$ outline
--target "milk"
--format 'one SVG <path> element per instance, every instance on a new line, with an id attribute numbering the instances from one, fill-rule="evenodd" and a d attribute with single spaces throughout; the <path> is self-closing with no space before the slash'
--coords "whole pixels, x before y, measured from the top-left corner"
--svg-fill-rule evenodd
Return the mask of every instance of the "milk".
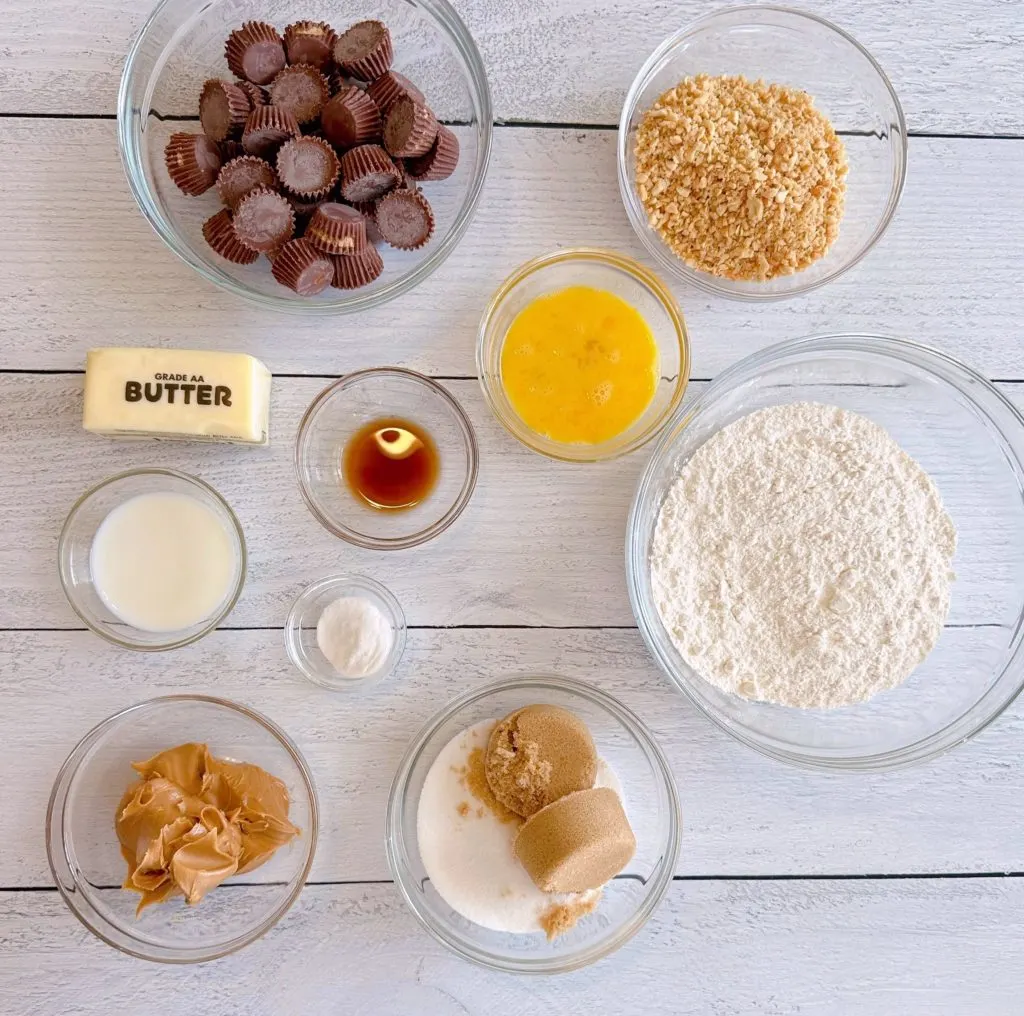
<path id="1" fill-rule="evenodd" d="M 158 633 L 180 631 L 206 620 L 220 608 L 235 585 L 239 563 L 236 544 L 222 519 L 206 504 L 187 494 L 164 492 L 141 494 L 116 507 L 102 522 L 94 538 L 90 553 L 90 566 L 94 587 L 107 608 L 123 622 L 141 630 Z"/>

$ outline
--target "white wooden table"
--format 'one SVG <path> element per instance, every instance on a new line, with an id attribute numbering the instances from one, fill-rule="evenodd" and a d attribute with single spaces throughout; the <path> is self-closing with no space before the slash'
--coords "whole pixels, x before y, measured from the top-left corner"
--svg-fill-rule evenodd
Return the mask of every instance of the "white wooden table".
<path id="1" fill-rule="evenodd" d="M 811 775 L 758 758 L 698 717 L 651 664 L 632 622 L 621 569 L 626 510 L 644 455 L 586 470 L 550 463 L 514 444 L 485 410 L 473 373 L 474 329 L 486 296 L 516 263 L 559 244 L 604 244 L 641 257 L 616 193 L 613 128 L 626 87 L 646 55 L 670 31 L 711 8 L 694 0 L 457 0 L 488 64 L 500 125 L 484 201 L 461 247 L 433 277 L 395 305 L 330 323 L 264 314 L 202 282 L 164 248 L 133 205 L 116 156 L 114 102 L 122 58 L 151 0 L 0 0 L 0 754 L 0 1014 L 456 1014 L 522 1013 L 1011 1014 L 1024 1008 L 1024 702 L 955 753 L 910 771 L 872 777 Z M 686 821 L 676 880 L 652 922 L 621 952 L 590 969 L 558 978 L 526 979 L 489 973 L 453 958 L 420 930 L 389 880 L 382 844 L 386 788 L 405 744 L 439 702 L 497 674 L 538 668 L 581 677 L 623 697 L 651 726 L 673 763 Z M 308 755 L 326 816 L 310 884 L 275 931 L 233 957 L 201 967 L 168 968 L 129 959 L 97 941 L 71 917 L 51 883 L 41 833 L 52 778 L 69 749 L 94 723 L 140 698 L 183 691 L 215 693 L 253 705 L 283 725 Z M 775 341 L 815 332 L 866 329 L 927 341 L 969 360 L 1024 406 L 1024 4 L 1017 0 L 807 0 L 866 44 L 891 75 L 911 131 L 908 190 L 889 233 L 863 264 L 817 295 L 765 307 L 728 303 L 679 288 L 694 347 L 694 390 L 735 359 Z M 118 651 L 82 629 L 61 594 L 54 565 L 58 527 L 76 495 L 114 469 L 157 461 L 209 479 L 237 509 L 251 545 L 249 584 L 227 627 L 188 650 L 150 657 Z M 481 439 L 481 480 L 469 510 L 443 539 L 408 553 L 372 556 L 331 539 L 304 508 L 291 475 L 291 445 L 300 412 L 329 376 L 386 361 L 438 376 L 466 406 Z M 273 447 L 254 468 L 244 453 L 197 446 L 110 445 L 80 431 L 84 350 L 96 344 L 187 344 L 252 352 L 275 370 Z M 363 701 L 315 693 L 286 660 L 280 629 L 290 600 L 305 583 L 334 567 L 373 572 L 396 591 L 413 626 L 400 675 Z"/>

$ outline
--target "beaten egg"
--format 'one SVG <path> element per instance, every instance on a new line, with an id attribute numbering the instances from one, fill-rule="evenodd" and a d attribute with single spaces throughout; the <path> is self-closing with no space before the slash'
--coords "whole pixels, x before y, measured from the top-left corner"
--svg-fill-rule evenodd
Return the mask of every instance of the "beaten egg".
<path id="1" fill-rule="evenodd" d="M 600 444 L 622 434 L 642 416 L 654 397 L 658 374 L 658 350 L 654 336 L 640 312 L 614 293 L 586 286 L 574 286 L 536 298 L 517 315 L 505 336 L 501 354 L 501 373 L 504 390 L 515 412 L 530 429 L 560 443 Z"/>

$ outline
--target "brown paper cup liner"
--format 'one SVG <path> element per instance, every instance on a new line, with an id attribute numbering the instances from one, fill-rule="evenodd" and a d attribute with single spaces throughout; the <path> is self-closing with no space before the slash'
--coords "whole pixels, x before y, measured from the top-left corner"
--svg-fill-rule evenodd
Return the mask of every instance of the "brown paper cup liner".
<path id="1" fill-rule="evenodd" d="M 377 106 L 367 93 L 355 86 L 348 86 L 332 98 L 325 107 L 321 119 L 321 128 L 330 142 L 340 148 L 349 148 L 379 140 L 382 130 L 382 120 Z"/>
<path id="2" fill-rule="evenodd" d="M 397 185 L 401 179 L 401 174 L 386 152 L 377 145 L 363 145 L 346 152 L 341 159 L 341 170 L 342 176 L 341 193 L 345 200 L 353 203 L 373 200 Z"/>
<path id="3" fill-rule="evenodd" d="M 404 164 L 407 173 L 414 181 L 437 181 L 449 178 L 457 166 L 460 152 L 458 139 L 455 134 L 443 125 L 439 125 L 437 137 L 432 147 L 425 155 L 407 160 Z"/>
<path id="4" fill-rule="evenodd" d="M 333 287 L 348 290 L 363 287 L 376 279 L 383 273 L 384 265 L 382 257 L 375 247 L 369 246 L 363 251 L 354 255 L 333 257 L 334 270 Z"/>
<path id="5" fill-rule="evenodd" d="M 432 111 L 425 104 L 405 95 L 397 99 L 389 110 L 384 126 L 384 146 L 391 155 L 397 158 L 411 158 L 426 154 L 433 144 L 438 132 L 439 125 Z"/>
<path id="6" fill-rule="evenodd" d="M 364 250 L 368 245 L 365 220 L 357 210 L 348 206 L 333 202 L 329 202 L 320 205 L 314 213 L 303 236 L 324 253 L 338 255 L 350 255 Z"/>
<path id="7" fill-rule="evenodd" d="M 434 216 L 428 201 L 421 193 L 407 190 L 401 190 L 388 193 L 377 202 L 375 220 L 380 234 L 389 245 L 402 250 L 418 250 L 432 238 L 435 226 Z"/>
<path id="8" fill-rule="evenodd" d="M 294 64 L 281 71 L 269 86 L 269 92 L 272 104 L 291 113 L 300 124 L 312 122 L 319 116 L 331 94 L 328 79 L 318 70 L 309 64 Z"/>
<path id="9" fill-rule="evenodd" d="M 372 81 L 387 72 L 391 65 L 394 53 L 390 31 L 382 22 L 370 20 L 357 23 L 339 36 L 334 48 L 334 58 L 336 63 L 349 74 L 364 81 Z"/>
<path id="10" fill-rule="evenodd" d="M 244 92 L 250 100 L 250 109 L 260 106 L 269 104 L 269 97 L 266 90 L 262 87 L 246 80 L 242 79 L 238 79 L 233 83 Z"/>
<path id="11" fill-rule="evenodd" d="M 240 141 L 232 140 L 227 140 L 219 143 L 219 148 L 221 156 L 222 165 L 246 154 L 244 149 Z"/>
<path id="12" fill-rule="evenodd" d="M 278 177 L 286 189 L 294 195 L 309 199 L 324 199 L 338 180 L 340 173 L 340 165 L 336 153 L 327 141 L 318 137 L 306 136 L 289 140 L 278 150 L 276 164 Z"/>
<path id="13" fill-rule="evenodd" d="M 338 35 L 329 24 L 322 22 L 300 21 L 289 25 L 285 29 L 283 36 L 286 53 L 289 64 L 308 64 L 325 73 L 330 70 L 333 64 L 333 51 Z"/>
<path id="14" fill-rule="evenodd" d="M 292 137 L 298 137 L 301 133 L 298 123 L 290 112 L 270 105 L 257 107 L 249 114 L 242 137 L 242 145 L 249 154 L 264 156 L 270 154 L 282 143 Z"/>
<path id="15" fill-rule="evenodd" d="M 222 209 L 204 222 L 202 229 L 204 238 L 213 251 L 232 263 L 246 265 L 254 263 L 259 258 L 259 253 L 245 246 L 237 237 L 234 231 L 231 214 L 228 209 Z"/>
<path id="16" fill-rule="evenodd" d="M 278 282 L 302 296 L 313 296 L 327 288 L 334 280 L 334 266 L 331 258 L 318 250 L 306 239 L 293 239 L 282 246 L 275 254 L 272 264 L 272 274 Z"/>
<path id="17" fill-rule="evenodd" d="M 248 94 L 232 83 L 215 79 L 205 81 L 199 100 L 199 109 L 200 121 L 207 136 L 218 142 L 239 137 L 252 107 Z"/>
<path id="18" fill-rule="evenodd" d="M 225 56 L 232 74 L 258 85 L 268 84 L 287 64 L 282 38 L 272 26 L 262 22 L 250 21 L 229 35 L 225 45 Z"/>
<path id="19" fill-rule="evenodd" d="M 295 229 L 295 213 L 286 198 L 274 191 L 264 188 L 256 188 L 239 201 L 232 220 L 235 234 L 244 245 L 257 252 L 266 253 L 274 250 L 293 237 Z"/>
<path id="20" fill-rule="evenodd" d="M 243 155 L 223 165 L 217 178 L 216 186 L 221 199 L 229 208 L 234 209 L 244 196 L 260 186 L 274 191 L 279 187 L 279 181 L 273 167 L 266 161 L 254 156 Z"/>
<path id="21" fill-rule="evenodd" d="M 189 195 L 198 196 L 213 186 L 221 167 L 221 157 L 219 145 L 204 134 L 176 133 L 171 136 L 165 149 L 165 163 L 171 179 L 180 190 Z"/>
<path id="22" fill-rule="evenodd" d="M 367 88 L 367 93 L 374 101 L 385 118 L 395 101 L 402 97 L 408 97 L 418 102 L 425 102 L 425 98 L 418 88 L 407 78 L 398 72 L 392 70 L 384 74 L 369 84 Z"/>

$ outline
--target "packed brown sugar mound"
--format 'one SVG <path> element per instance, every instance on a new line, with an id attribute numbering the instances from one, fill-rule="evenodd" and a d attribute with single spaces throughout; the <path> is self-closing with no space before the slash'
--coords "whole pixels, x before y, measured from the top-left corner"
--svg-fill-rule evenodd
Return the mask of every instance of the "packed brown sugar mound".
<path id="1" fill-rule="evenodd" d="M 837 237 L 843 213 L 847 164 L 844 146 L 827 118 L 815 106 L 807 93 L 738 76 L 699 76 L 686 79 L 662 95 L 644 115 L 636 137 L 636 184 L 651 226 L 680 258 L 695 269 L 728 279 L 763 281 L 800 271 L 824 256 Z"/>

